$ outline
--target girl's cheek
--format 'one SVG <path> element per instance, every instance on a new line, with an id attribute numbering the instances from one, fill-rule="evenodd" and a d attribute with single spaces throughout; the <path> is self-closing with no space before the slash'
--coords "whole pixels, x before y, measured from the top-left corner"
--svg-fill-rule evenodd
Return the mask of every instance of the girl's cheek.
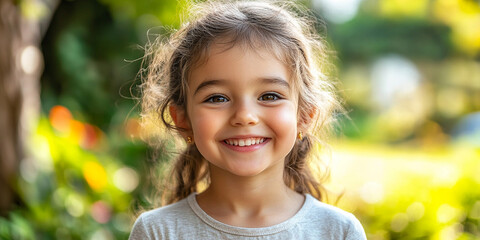
<path id="1" fill-rule="evenodd" d="M 291 135 L 295 138 L 297 130 L 297 119 L 296 108 L 293 106 L 288 105 L 278 109 L 273 109 L 269 114 L 268 112 L 269 117 L 267 117 L 271 120 L 269 120 L 270 124 L 275 126 L 276 127 L 273 127 L 279 131 L 281 131 L 282 135 Z"/>
<path id="2" fill-rule="evenodd" d="M 218 127 L 222 118 L 220 113 L 203 109 L 199 110 L 197 110 L 192 112 L 191 119 L 192 123 L 192 127 L 195 135 L 210 135 L 209 132 L 210 132 Z"/>

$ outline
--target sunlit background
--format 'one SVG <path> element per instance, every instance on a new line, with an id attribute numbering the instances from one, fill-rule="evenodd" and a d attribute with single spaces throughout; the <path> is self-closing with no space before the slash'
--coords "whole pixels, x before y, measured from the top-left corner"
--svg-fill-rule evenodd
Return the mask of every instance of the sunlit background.
<path id="1" fill-rule="evenodd" d="M 480 239 L 480 0 L 305 0 L 300 3 L 307 5 L 326 27 L 319 29 L 320 34 L 326 34 L 331 47 L 337 51 L 338 87 L 351 119 L 340 118 L 337 134 L 330 139 L 332 150 L 329 165 L 331 172 L 329 202 L 355 214 L 365 227 L 368 239 Z M 11 57 L 0 59 L 2 79 L 5 89 L 19 89 L 24 99 L 18 125 L 21 137 L 18 142 L 22 153 L 16 157 L 2 156 L 2 179 L 8 178 L 13 187 L 0 189 L 4 199 L 9 199 L 9 207 L 2 206 L 0 221 L 0 239 L 127 239 L 136 211 L 149 205 L 147 197 L 152 191 L 147 171 L 166 159 L 163 154 L 155 155 L 141 140 L 136 103 L 138 79 L 143 45 L 156 34 L 164 32 L 159 26 L 176 27 L 180 21 L 179 13 L 184 3 L 164 0 L 7 0 L 0 3 L 0 48 L 10 44 Z M 20 17 L 19 24 L 12 24 L 12 14 Z"/>

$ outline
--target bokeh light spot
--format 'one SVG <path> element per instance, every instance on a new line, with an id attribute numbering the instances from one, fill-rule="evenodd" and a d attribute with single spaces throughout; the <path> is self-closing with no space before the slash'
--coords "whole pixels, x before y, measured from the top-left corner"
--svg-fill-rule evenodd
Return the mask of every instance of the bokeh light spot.
<path id="1" fill-rule="evenodd" d="M 452 187 L 452 185 L 453 187 L 460 177 L 460 175 L 459 171 L 456 166 L 450 165 L 444 165 L 438 168 L 434 175 L 434 183 L 435 183 L 441 186 Z"/>
<path id="2" fill-rule="evenodd" d="M 81 199 L 77 195 L 71 194 L 66 198 L 65 205 L 67 211 L 71 216 L 75 217 L 79 217 L 83 215 L 84 213 L 84 205 Z"/>
<path id="3" fill-rule="evenodd" d="M 134 190 L 137 186 L 139 182 L 139 178 L 137 173 L 136 171 L 132 169 L 127 167 L 123 167 L 116 171 L 113 178 L 114 184 L 117 188 L 124 192 L 130 192 Z"/>
<path id="4" fill-rule="evenodd" d="M 448 204 L 444 204 L 440 206 L 437 211 L 437 221 L 440 223 L 447 223 L 451 221 L 456 217 L 457 213 L 457 209 Z"/>
<path id="5" fill-rule="evenodd" d="M 99 130 L 95 127 L 89 124 L 84 124 L 84 129 L 83 127 L 84 133 L 83 131 L 82 137 L 80 143 L 81 146 L 87 149 L 91 149 L 95 147 L 97 145 L 99 138 L 98 139 L 99 134 Z"/>
<path id="6" fill-rule="evenodd" d="M 408 218 L 411 222 L 416 221 L 420 219 L 424 216 L 425 208 L 423 204 L 419 202 L 414 202 L 407 208 L 407 212 Z"/>
<path id="7" fill-rule="evenodd" d="M 91 161 L 87 161 L 89 162 L 86 162 L 83 168 L 83 174 L 88 184 L 93 190 L 97 191 L 101 191 L 106 187 L 107 183 L 107 175 L 105 170 L 102 165 L 96 162 Z"/>
<path id="8" fill-rule="evenodd" d="M 357 13 L 362 0 L 314 0 L 312 3 L 314 8 L 322 12 L 325 17 L 329 20 L 335 23 L 343 23 L 348 21 L 355 17 Z"/>
<path id="9" fill-rule="evenodd" d="M 56 106 L 55 106 L 50 110 L 49 119 L 52 126 L 52 127 L 58 131 L 63 132 L 68 132 L 70 128 L 70 122 L 72 119 L 72 114 L 66 107 L 58 105 Z"/>
<path id="10" fill-rule="evenodd" d="M 463 230 L 463 225 L 459 223 L 455 223 L 455 224 L 448 226 L 442 229 L 440 233 L 440 239 L 458 239 L 458 238 Z"/>
<path id="11" fill-rule="evenodd" d="M 26 47 L 25 47 L 21 53 L 20 62 L 21 67 L 23 71 L 27 74 L 33 74 L 40 71 L 40 69 L 43 63 L 42 53 L 41 52 L 36 46 L 31 45 Z"/>
<path id="12" fill-rule="evenodd" d="M 94 203 L 93 203 L 91 207 L 91 215 L 93 219 L 99 223 L 101 223 L 103 224 L 108 222 L 111 218 L 111 209 L 109 205 L 103 201 L 98 201 Z"/>
<path id="13" fill-rule="evenodd" d="M 409 219 L 407 214 L 403 213 L 396 213 L 392 219 L 391 223 L 391 227 L 392 231 L 396 232 L 400 232 L 404 230 L 408 225 Z"/>
<path id="14" fill-rule="evenodd" d="M 85 127 L 83 123 L 79 121 L 75 120 L 71 120 L 73 121 L 70 121 L 70 131 L 69 138 L 73 140 L 75 142 L 80 144 L 84 138 L 85 132 Z"/>
<path id="15" fill-rule="evenodd" d="M 111 231 L 107 229 L 102 228 L 94 232 L 90 238 L 92 240 L 109 240 L 114 239 L 114 237 Z"/>
<path id="16" fill-rule="evenodd" d="M 376 60 L 373 65 L 371 70 L 372 92 L 372 100 L 383 110 L 391 108 L 393 105 L 402 103 L 406 99 L 414 96 L 421 82 L 421 74 L 415 64 L 411 60 L 399 55 L 387 55 Z"/>
<path id="17" fill-rule="evenodd" d="M 366 182 L 361 188 L 360 193 L 361 197 L 365 202 L 373 204 L 378 203 L 382 201 L 384 196 L 384 192 L 383 185 L 377 182 Z"/>

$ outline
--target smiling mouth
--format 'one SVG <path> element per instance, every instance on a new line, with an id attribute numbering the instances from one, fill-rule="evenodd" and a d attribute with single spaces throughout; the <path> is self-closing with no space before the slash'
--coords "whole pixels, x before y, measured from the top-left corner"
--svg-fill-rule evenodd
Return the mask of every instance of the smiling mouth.
<path id="1" fill-rule="evenodd" d="M 223 141 L 225 143 L 232 146 L 239 146 L 241 147 L 255 145 L 263 143 L 266 139 L 267 138 L 246 138 L 244 139 L 227 139 Z"/>

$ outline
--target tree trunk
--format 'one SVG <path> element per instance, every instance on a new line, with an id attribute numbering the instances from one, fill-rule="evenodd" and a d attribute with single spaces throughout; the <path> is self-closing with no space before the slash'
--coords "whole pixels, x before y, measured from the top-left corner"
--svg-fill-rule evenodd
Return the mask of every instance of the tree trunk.
<path id="1" fill-rule="evenodd" d="M 47 1 L 31 1 L 38 5 L 29 7 L 43 7 L 43 16 L 23 16 L 18 5 L 12 0 L 0 0 L 0 129 L 0 215 L 4 216 L 15 206 L 19 199 L 16 194 L 15 183 L 18 176 L 21 160 L 30 155 L 24 151 L 24 143 L 36 126 L 40 109 L 40 97 L 39 81 L 43 67 L 43 58 L 39 48 L 42 37 L 42 26 L 44 31 L 56 6 L 46 4 Z"/>

